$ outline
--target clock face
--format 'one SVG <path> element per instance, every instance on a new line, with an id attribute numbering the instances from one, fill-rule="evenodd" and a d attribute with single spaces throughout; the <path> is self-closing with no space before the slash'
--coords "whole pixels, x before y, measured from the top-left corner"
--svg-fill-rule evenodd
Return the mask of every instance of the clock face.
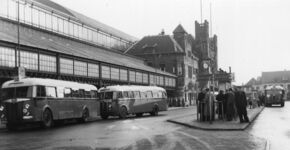
<path id="1" fill-rule="evenodd" d="M 208 64 L 206 63 L 204 63 L 203 66 L 206 70 L 208 68 Z"/>

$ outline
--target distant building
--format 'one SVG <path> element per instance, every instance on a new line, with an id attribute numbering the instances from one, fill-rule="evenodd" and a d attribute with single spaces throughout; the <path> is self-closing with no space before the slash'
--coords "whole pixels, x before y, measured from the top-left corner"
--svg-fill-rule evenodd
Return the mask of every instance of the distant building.
<path id="1" fill-rule="evenodd" d="M 262 72 L 262 76 L 257 78 L 257 79 L 252 78 L 246 85 L 250 88 L 254 90 L 263 91 L 267 85 L 271 85 L 275 84 L 276 85 L 280 85 L 285 88 L 287 94 L 287 98 L 290 99 L 290 71 L 274 71 L 270 72 Z"/>
<path id="2" fill-rule="evenodd" d="M 195 55 L 192 50 L 192 39 L 194 39 L 191 35 L 187 33 L 180 23 L 173 32 L 173 36 L 169 35 L 165 35 L 164 32 L 158 35 L 144 37 L 127 51 L 125 53 L 133 55 L 142 58 L 146 61 L 148 65 L 153 67 L 159 70 L 165 71 L 177 75 L 177 88 L 174 96 L 180 99 L 187 99 L 192 103 L 195 95 L 196 95 L 197 80 L 198 63 L 199 59 Z"/>

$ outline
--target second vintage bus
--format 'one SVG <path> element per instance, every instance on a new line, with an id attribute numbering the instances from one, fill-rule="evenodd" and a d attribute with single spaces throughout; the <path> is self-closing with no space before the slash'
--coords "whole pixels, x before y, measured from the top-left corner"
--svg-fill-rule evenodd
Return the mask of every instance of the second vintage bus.
<path id="1" fill-rule="evenodd" d="M 166 111 L 168 107 L 167 104 L 167 97 L 166 90 L 160 87 L 152 86 L 144 86 L 124 85 L 118 85 L 114 86 L 109 86 L 105 88 L 101 88 L 99 91 L 100 99 L 100 105 L 101 117 L 106 120 L 110 116 L 118 116 L 125 119 L 128 114 L 134 114 L 137 116 L 141 116 L 145 113 L 149 113 L 153 116 L 157 116 L 159 111 Z"/>

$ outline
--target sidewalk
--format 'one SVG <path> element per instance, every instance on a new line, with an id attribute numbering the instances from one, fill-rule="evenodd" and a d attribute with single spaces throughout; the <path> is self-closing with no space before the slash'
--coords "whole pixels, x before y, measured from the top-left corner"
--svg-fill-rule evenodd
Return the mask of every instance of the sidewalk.
<path id="1" fill-rule="evenodd" d="M 173 118 L 166 121 L 170 122 L 186 126 L 192 128 L 204 130 L 228 130 L 226 131 L 235 130 L 244 130 L 251 124 L 264 108 L 265 107 L 256 107 L 258 108 L 251 109 L 247 109 L 248 113 L 249 121 L 251 122 L 247 123 L 240 123 L 238 117 L 236 120 L 230 121 L 216 120 L 211 123 L 213 124 L 211 124 L 208 122 L 203 122 L 197 121 L 197 118 L 196 113 L 194 114 L 176 118 Z"/>

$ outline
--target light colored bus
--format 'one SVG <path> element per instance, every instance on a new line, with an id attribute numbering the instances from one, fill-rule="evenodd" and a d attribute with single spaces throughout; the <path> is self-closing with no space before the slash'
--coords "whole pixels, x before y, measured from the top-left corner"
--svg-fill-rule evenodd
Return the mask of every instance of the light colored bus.
<path id="1" fill-rule="evenodd" d="M 110 116 L 118 116 L 121 118 L 126 118 L 128 114 L 134 114 L 140 118 L 144 113 L 149 113 L 153 116 L 157 116 L 159 111 L 166 111 L 168 107 L 167 104 L 167 95 L 166 90 L 160 87 L 152 86 L 143 86 L 125 85 L 109 86 L 105 88 L 101 88 L 99 91 L 100 99 L 100 105 L 101 117 L 106 120 Z"/>
<path id="2" fill-rule="evenodd" d="M 30 78 L 25 78 L 18 81 L 13 80 L 5 82 L 2 86 L 1 93 L 0 110 L 2 123 L 5 122 L 8 129 L 13 129 L 20 125 L 27 123 L 38 122 L 42 123 L 43 127 L 48 128 L 53 126 L 54 121 L 58 121 L 66 119 L 71 119 L 76 118 L 84 122 L 88 121 L 88 119 L 92 117 L 96 117 L 100 115 L 99 110 L 99 103 L 97 100 L 97 89 L 95 86 L 87 84 L 83 84 L 75 82 L 56 80 L 52 79 Z"/>

